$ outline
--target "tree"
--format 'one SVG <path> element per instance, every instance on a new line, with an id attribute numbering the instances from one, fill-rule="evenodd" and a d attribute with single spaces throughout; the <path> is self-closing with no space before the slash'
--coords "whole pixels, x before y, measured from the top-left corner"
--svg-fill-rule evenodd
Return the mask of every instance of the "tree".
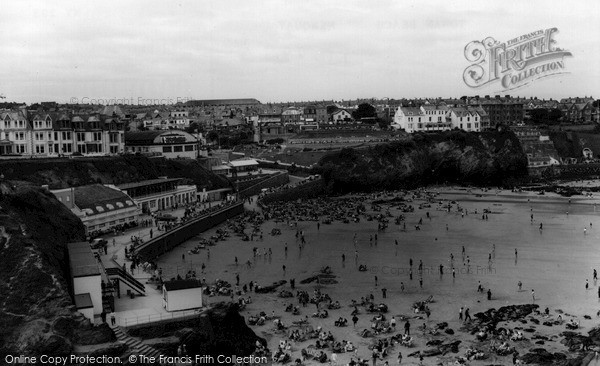
<path id="1" fill-rule="evenodd" d="M 354 119 L 356 120 L 360 120 L 364 118 L 372 118 L 376 117 L 376 110 L 374 106 L 368 103 L 363 103 L 358 106 L 358 107 L 352 114 Z"/>
<path id="2" fill-rule="evenodd" d="M 208 131 L 207 138 L 210 141 L 215 141 L 219 139 L 219 134 L 215 131 L 214 130 L 209 132 Z"/>

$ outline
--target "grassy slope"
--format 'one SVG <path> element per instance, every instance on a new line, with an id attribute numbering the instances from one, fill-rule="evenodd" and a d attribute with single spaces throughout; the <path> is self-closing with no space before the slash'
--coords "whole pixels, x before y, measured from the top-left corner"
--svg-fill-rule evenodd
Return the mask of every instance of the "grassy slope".
<path id="1" fill-rule="evenodd" d="M 119 184 L 157 178 L 161 176 L 186 178 L 186 183 L 195 184 L 200 188 L 213 189 L 229 187 L 229 183 L 224 179 L 205 169 L 196 160 L 169 160 L 162 158 L 155 158 L 151 159 L 141 156 L 127 155 L 125 156 L 93 159 L 87 158 L 75 159 L 11 160 L 0 161 L 0 170 L 7 179 L 32 182 L 37 185 L 49 184 L 51 188 L 65 188 L 71 186 L 77 186 L 95 183 L 104 183 Z"/>

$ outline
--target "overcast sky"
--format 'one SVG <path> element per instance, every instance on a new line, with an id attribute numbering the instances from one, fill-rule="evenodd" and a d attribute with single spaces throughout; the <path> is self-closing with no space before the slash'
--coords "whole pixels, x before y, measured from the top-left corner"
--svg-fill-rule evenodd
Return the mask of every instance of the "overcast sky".
<path id="1" fill-rule="evenodd" d="M 0 9 L 0 42 L 3 52 L 0 62 L 0 92 L 7 100 L 31 102 L 52 100 L 63 102 L 93 98 L 128 98 L 135 102 L 140 98 L 168 99 L 258 98 L 261 102 L 329 99 L 427 97 L 495 94 L 503 88 L 498 84 L 478 89 L 468 88 L 463 81 L 463 70 L 471 64 L 464 58 L 464 47 L 471 41 L 492 37 L 502 42 L 536 30 L 557 27 L 556 45 L 573 53 L 573 57 L 565 58 L 566 74 L 539 80 L 525 87 L 501 94 L 553 98 L 590 95 L 600 99 L 600 4 L 596 1 L 446 1 L 279 1 L 104 1 L 91 2 L 73 1 L 5 1 Z"/>

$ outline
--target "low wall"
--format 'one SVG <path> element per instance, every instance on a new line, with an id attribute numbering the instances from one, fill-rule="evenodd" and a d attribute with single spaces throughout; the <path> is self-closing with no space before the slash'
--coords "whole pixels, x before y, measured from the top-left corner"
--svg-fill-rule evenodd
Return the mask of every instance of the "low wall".
<path id="1" fill-rule="evenodd" d="M 247 189 L 240 190 L 240 197 L 247 197 L 260 194 L 264 188 L 269 188 L 281 186 L 289 183 L 289 174 L 286 172 L 281 172 L 254 185 L 246 188 Z"/>
<path id="2" fill-rule="evenodd" d="M 532 167 L 528 168 L 529 175 L 533 177 L 542 178 L 554 179 L 558 178 L 563 179 L 597 179 L 600 175 L 600 163 L 591 163 L 587 164 L 575 164 L 555 165 L 543 167 Z"/>
<path id="3" fill-rule="evenodd" d="M 183 242 L 193 237 L 199 233 L 203 232 L 231 218 L 240 214 L 244 211 L 243 202 L 237 202 L 230 205 L 190 221 L 161 235 L 154 238 L 135 249 L 135 252 L 145 261 L 151 261 L 163 254 L 171 250 Z"/>

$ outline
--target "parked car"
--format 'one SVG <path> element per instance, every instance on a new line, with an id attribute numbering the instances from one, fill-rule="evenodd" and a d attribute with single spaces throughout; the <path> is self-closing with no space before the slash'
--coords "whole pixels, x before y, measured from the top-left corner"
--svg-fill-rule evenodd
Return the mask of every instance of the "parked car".
<path id="1" fill-rule="evenodd" d="M 92 249 L 100 249 L 108 245 L 108 241 L 102 238 L 97 238 L 93 239 L 90 245 Z"/>

